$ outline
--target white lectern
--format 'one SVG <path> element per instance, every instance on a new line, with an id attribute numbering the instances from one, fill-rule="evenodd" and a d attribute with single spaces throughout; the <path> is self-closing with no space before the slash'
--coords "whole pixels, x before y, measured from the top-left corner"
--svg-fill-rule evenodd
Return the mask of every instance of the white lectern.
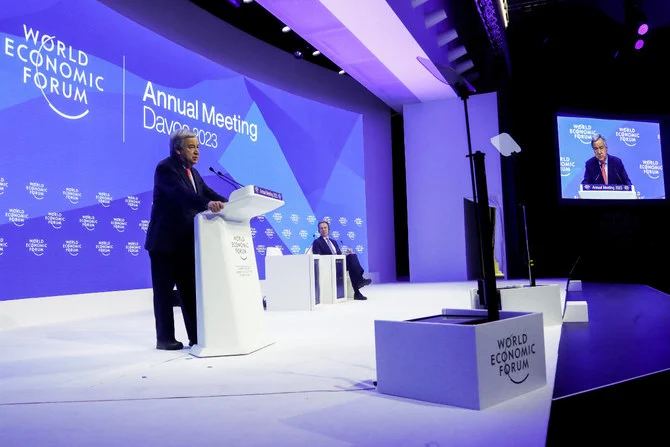
<path id="1" fill-rule="evenodd" d="M 195 218 L 196 287 L 198 343 L 191 348 L 190 353 L 197 357 L 210 357 L 248 354 L 272 344 L 267 334 L 264 318 L 261 291 L 249 219 L 280 207 L 284 204 L 281 195 L 257 186 L 250 185 L 232 192 L 223 210 L 219 213 L 201 212 Z"/>

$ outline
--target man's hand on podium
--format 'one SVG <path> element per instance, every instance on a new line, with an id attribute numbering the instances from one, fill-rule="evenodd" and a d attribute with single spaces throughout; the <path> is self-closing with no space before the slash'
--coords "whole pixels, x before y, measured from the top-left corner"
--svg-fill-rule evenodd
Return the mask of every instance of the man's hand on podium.
<path id="1" fill-rule="evenodd" d="M 224 207 L 224 202 L 218 201 L 210 201 L 207 205 L 207 206 L 210 211 L 215 213 L 221 211 Z"/>

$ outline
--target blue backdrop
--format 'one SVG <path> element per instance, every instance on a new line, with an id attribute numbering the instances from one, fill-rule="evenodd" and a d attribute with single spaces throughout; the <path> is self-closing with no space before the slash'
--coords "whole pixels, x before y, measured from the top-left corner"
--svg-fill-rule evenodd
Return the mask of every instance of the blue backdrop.
<path id="1" fill-rule="evenodd" d="M 267 246 L 278 246 L 286 253 L 302 253 L 311 243 L 319 219 L 329 219 L 335 238 L 358 251 L 363 266 L 367 268 L 367 242 L 362 115 L 306 99 L 250 79 L 195 54 L 150 31 L 95 1 L 55 1 L 31 0 L 3 5 L 0 15 L 0 131 L 6 140 L 0 167 L 0 300 L 150 287 L 149 261 L 143 247 L 149 216 L 155 164 L 168 154 L 168 134 L 178 127 L 188 127 L 198 132 L 202 153 L 197 167 L 210 186 L 227 196 L 233 188 L 208 172 L 210 165 L 245 185 L 253 184 L 283 193 L 286 206 L 251 221 L 260 276 L 264 278 L 264 257 Z"/>

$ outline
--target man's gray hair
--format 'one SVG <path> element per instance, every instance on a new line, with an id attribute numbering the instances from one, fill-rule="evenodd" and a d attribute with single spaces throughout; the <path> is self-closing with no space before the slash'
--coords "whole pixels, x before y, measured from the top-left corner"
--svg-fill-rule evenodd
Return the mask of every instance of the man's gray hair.
<path id="1" fill-rule="evenodd" d="M 606 149 L 608 147 L 606 138 L 605 137 L 598 133 L 594 133 L 591 140 L 591 145 L 593 149 L 594 144 L 597 140 L 602 139 L 603 142 Z"/>
<path id="2" fill-rule="evenodd" d="M 194 132 L 189 129 L 185 128 L 180 129 L 176 130 L 170 135 L 170 139 L 169 143 L 170 147 L 170 156 L 177 156 L 177 150 L 183 149 L 183 141 L 188 138 L 197 138 L 197 136 Z"/>

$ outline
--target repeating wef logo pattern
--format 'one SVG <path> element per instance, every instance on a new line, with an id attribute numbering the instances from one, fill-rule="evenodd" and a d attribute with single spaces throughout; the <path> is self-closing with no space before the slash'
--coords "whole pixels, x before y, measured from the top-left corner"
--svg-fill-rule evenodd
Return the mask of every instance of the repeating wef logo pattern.
<path id="1" fill-rule="evenodd" d="M 89 215 L 83 215 L 80 219 L 79 221 L 83 227 L 90 231 L 94 231 L 96 226 L 98 222 L 95 216 Z"/>
<path id="2" fill-rule="evenodd" d="M 135 196 L 129 196 L 125 199 L 125 203 L 133 210 L 138 210 L 139 206 L 140 206 L 141 202 L 139 198 Z"/>
<path id="3" fill-rule="evenodd" d="M 266 218 L 265 217 L 264 215 L 261 215 L 257 216 L 258 221 L 260 222 L 264 222 Z"/>
<path id="4" fill-rule="evenodd" d="M 329 216 L 324 216 L 323 221 L 327 222 L 330 226 L 331 222 L 331 217 Z"/>
<path id="5" fill-rule="evenodd" d="M 308 215 L 306 219 L 310 224 L 314 224 L 316 221 L 316 217 L 313 215 Z"/>
<path id="6" fill-rule="evenodd" d="M 286 228 L 287 229 L 282 230 L 282 235 L 285 237 L 283 238 L 290 239 L 292 234 L 292 233 L 290 229 Z"/>
<path id="7" fill-rule="evenodd" d="M 104 192 L 98 192 L 96 195 L 96 200 L 104 207 L 109 207 L 113 199 L 110 193 Z"/>
<path id="8" fill-rule="evenodd" d="M 341 238 L 340 237 L 340 232 L 336 230 L 335 230 L 331 232 L 331 234 L 332 238 L 337 239 Z"/>
<path id="9" fill-rule="evenodd" d="M 303 239 L 307 239 L 308 233 L 308 231 L 303 229 L 299 231 L 299 236 Z"/>
<path id="10" fill-rule="evenodd" d="M 141 250 L 141 246 L 139 242 L 132 241 L 127 243 L 125 248 L 127 252 L 131 254 L 133 256 L 138 256 Z"/>
<path id="11" fill-rule="evenodd" d="M 49 212 L 44 216 L 46 221 L 54 228 L 57 229 L 61 229 L 66 219 L 60 212 Z"/>
<path id="12" fill-rule="evenodd" d="M 28 218 L 28 214 L 24 210 L 16 208 L 10 208 L 5 214 L 9 221 L 13 223 L 16 227 L 22 227 L 25 223 Z"/>
<path id="13" fill-rule="evenodd" d="M 359 227 L 361 227 L 363 223 L 363 219 L 359 217 L 357 217 L 354 219 L 354 223 Z"/>
<path id="14" fill-rule="evenodd" d="M 364 248 L 363 245 L 359 244 L 355 246 L 355 250 L 358 254 L 362 254 L 364 252 Z"/>
<path id="15" fill-rule="evenodd" d="M 351 240 L 355 239 L 356 235 L 353 231 L 349 231 L 348 233 L 347 231 L 347 238 L 348 236 L 350 240 Z"/>
<path id="16" fill-rule="evenodd" d="M 0 195 L 3 195 L 5 191 L 9 184 L 5 181 L 4 177 L 0 177 Z"/>
<path id="17" fill-rule="evenodd" d="M 26 244 L 26 248 L 32 253 L 36 256 L 43 256 L 47 248 L 47 243 L 42 239 L 37 238 L 30 239 Z"/>
<path id="18" fill-rule="evenodd" d="M 573 138 L 578 139 L 581 143 L 586 144 L 591 144 L 591 139 L 594 133 L 591 124 L 573 124 L 573 127 L 568 132 L 573 135 Z"/>
<path id="19" fill-rule="evenodd" d="M 252 238 L 256 238 L 255 237 L 257 233 L 257 229 L 255 227 L 251 227 L 251 232 Z"/>
<path id="20" fill-rule="evenodd" d="M 300 218 L 298 214 L 293 213 L 293 214 L 290 215 L 290 219 L 294 224 L 298 224 L 300 220 Z"/>
<path id="21" fill-rule="evenodd" d="M 348 219 L 345 217 L 340 217 L 338 221 L 342 226 L 346 226 L 348 222 Z"/>
<path id="22" fill-rule="evenodd" d="M 26 187 L 26 189 L 35 199 L 40 200 L 44 199 L 45 195 L 48 191 L 44 184 L 36 182 L 30 182 Z"/>
<path id="23" fill-rule="evenodd" d="M 298 245 L 292 245 L 290 249 L 290 250 L 293 254 L 297 254 L 301 253 L 301 247 Z"/>
<path id="24" fill-rule="evenodd" d="M 5 239 L 0 237 L 0 255 L 3 255 L 4 253 L 4 249 L 7 248 L 8 244 L 3 240 Z"/>
<path id="25" fill-rule="evenodd" d="M 283 218 L 283 217 L 282 213 L 278 212 L 274 212 L 276 213 L 273 213 L 273 219 L 278 223 L 282 222 Z"/>
<path id="26" fill-rule="evenodd" d="M 267 228 L 265 231 L 265 235 L 270 239 L 272 239 L 274 236 L 275 233 L 273 228 Z"/>
<path id="27" fill-rule="evenodd" d="M 63 245 L 63 249 L 64 247 L 66 253 L 70 254 L 72 256 L 78 256 L 79 253 L 82 247 L 79 241 L 77 240 L 66 240 L 64 244 Z"/>
<path id="28" fill-rule="evenodd" d="M 124 218 L 118 217 L 114 218 L 113 218 L 111 222 L 110 222 L 113 228 L 117 230 L 118 232 L 123 233 L 125 230 L 127 226 L 127 222 Z"/>
<path id="29" fill-rule="evenodd" d="M 70 187 L 68 187 L 63 190 L 63 194 L 70 203 L 74 204 L 78 204 L 81 198 L 81 193 L 78 188 Z"/>
<path id="30" fill-rule="evenodd" d="M 260 244 L 256 246 L 256 252 L 261 255 L 264 256 L 266 252 L 266 246 L 262 244 Z"/>
<path id="31" fill-rule="evenodd" d="M 140 221 L 139 226 L 140 227 L 142 231 L 146 233 L 148 231 L 149 221 L 150 220 L 144 219 Z"/>
<path id="32" fill-rule="evenodd" d="M 96 250 L 104 256 L 110 256 L 112 252 L 113 248 L 113 244 L 109 241 L 98 241 L 96 245 Z"/>
<path id="33" fill-rule="evenodd" d="M 512 383 L 517 384 L 521 384 L 529 377 L 530 363 L 532 357 L 536 354 L 535 343 L 530 341 L 526 333 L 513 334 L 501 339 L 497 340 L 497 348 L 490 356 L 490 363 L 491 367 L 497 368 L 500 376 L 507 376 Z"/>

